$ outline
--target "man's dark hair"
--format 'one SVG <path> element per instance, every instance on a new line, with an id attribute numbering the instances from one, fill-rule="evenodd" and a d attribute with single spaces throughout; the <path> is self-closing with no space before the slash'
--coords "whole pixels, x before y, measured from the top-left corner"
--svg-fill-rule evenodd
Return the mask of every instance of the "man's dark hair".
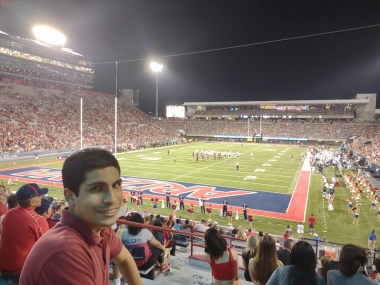
<path id="1" fill-rule="evenodd" d="M 144 224 L 144 218 L 138 213 L 132 213 L 129 219 L 129 221 L 139 223 Z M 142 227 L 137 227 L 129 225 L 127 229 L 129 234 L 136 236 L 140 231 L 141 233 Z"/>
<path id="2" fill-rule="evenodd" d="M 12 194 L 8 196 L 7 200 L 8 206 L 8 210 L 13 209 L 11 208 L 16 208 L 19 204 L 19 202 L 17 198 L 16 194 Z"/>
<path id="3" fill-rule="evenodd" d="M 85 182 L 87 172 L 97 169 L 101 169 L 112 166 L 116 168 L 120 175 L 120 168 L 119 164 L 117 160 L 113 154 L 106 150 L 95 148 L 91 148 L 78 151 L 69 156 L 65 161 L 63 165 L 62 172 L 62 179 L 64 188 L 69 188 L 78 198 L 80 185 L 84 180 Z"/>
<path id="4" fill-rule="evenodd" d="M 189 224 L 189 220 L 187 218 L 185 221 L 186 226 L 187 225 Z"/>
<path id="5" fill-rule="evenodd" d="M 364 266 L 367 262 L 368 260 L 366 252 L 361 248 L 355 245 L 349 244 L 345 244 L 347 245 L 344 245 L 340 254 L 339 263 L 339 269 L 341 273 L 345 276 L 349 277 L 355 274 L 358 270 L 360 266 Z"/>
<path id="6" fill-rule="evenodd" d="M 176 224 L 179 225 L 180 223 L 180 219 L 176 219 Z"/>

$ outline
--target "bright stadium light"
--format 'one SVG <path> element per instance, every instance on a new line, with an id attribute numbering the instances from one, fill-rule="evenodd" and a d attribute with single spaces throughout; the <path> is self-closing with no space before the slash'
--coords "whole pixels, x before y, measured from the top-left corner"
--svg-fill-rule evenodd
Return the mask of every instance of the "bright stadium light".
<path id="1" fill-rule="evenodd" d="M 66 41 L 66 37 L 60 32 L 50 27 L 46 26 L 37 26 L 33 27 L 33 34 L 35 35 L 36 39 L 37 40 L 54 45 L 59 45 L 63 46 Z"/>
<path id="2" fill-rule="evenodd" d="M 161 72 L 163 69 L 163 65 L 161 64 L 156 63 L 158 62 L 152 62 L 150 65 L 151 68 L 153 72 Z"/>
<path id="3" fill-rule="evenodd" d="M 156 62 L 151 62 L 150 66 L 152 70 L 152 71 L 156 73 L 156 112 L 155 116 L 157 120 L 158 118 L 158 73 L 162 71 L 163 69 L 163 65 Z"/>

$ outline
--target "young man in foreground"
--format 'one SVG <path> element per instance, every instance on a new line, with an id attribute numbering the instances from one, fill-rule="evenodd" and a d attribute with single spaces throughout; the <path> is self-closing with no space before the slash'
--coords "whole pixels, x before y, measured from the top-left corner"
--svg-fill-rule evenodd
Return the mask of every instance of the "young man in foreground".
<path id="1" fill-rule="evenodd" d="M 21 274 L 20 285 L 30 284 L 109 284 L 109 263 L 112 258 L 128 284 L 142 285 L 135 261 L 111 228 L 116 221 L 123 197 L 121 185 L 120 168 L 117 160 L 110 152 L 99 149 L 84 149 L 73 154 L 65 160 L 62 170 L 62 176 L 65 200 L 69 203 L 69 211 L 63 210 L 61 221 L 38 241 L 33 248 L 27 259 Z"/>

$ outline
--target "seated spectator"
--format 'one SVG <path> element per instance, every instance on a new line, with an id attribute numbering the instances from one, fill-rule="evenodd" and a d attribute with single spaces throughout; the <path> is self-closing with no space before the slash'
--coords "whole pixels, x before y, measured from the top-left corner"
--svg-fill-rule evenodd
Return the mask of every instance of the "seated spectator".
<path id="1" fill-rule="evenodd" d="M 152 232 L 154 237 L 163 245 L 165 246 L 165 257 L 168 259 L 170 255 L 175 256 L 176 244 L 175 240 L 171 239 L 170 233 L 166 231 L 154 230 Z M 161 220 L 155 220 L 152 226 L 163 227 Z"/>
<path id="2" fill-rule="evenodd" d="M 317 269 L 317 274 L 318 274 L 322 277 L 327 281 L 327 272 L 326 265 L 332 260 L 331 256 L 322 256 L 320 260 L 321 262 L 321 267 Z"/>
<path id="3" fill-rule="evenodd" d="M 377 282 L 367 277 L 364 273 L 364 268 L 368 261 L 367 255 L 365 251 L 361 248 L 355 245 L 349 244 L 344 245 L 340 254 L 339 263 L 339 270 L 332 270 L 328 271 L 327 276 L 327 284 L 343 284 L 354 285 L 358 284 L 362 285 L 371 284 L 377 284 Z"/>
<path id="4" fill-rule="evenodd" d="M 45 197 L 41 199 L 41 205 L 35 209 L 35 212 L 43 217 L 48 221 L 49 229 L 55 226 L 55 224 L 59 221 L 54 221 L 51 219 L 53 210 L 52 211 L 52 206 L 53 198 L 51 197 Z"/>
<path id="5" fill-rule="evenodd" d="M 149 230 L 144 228 L 132 226 L 129 225 L 126 231 L 123 232 L 121 237 L 124 245 L 128 248 L 128 246 L 132 245 L 148 243 L 151 255 L 146 261 L 143 265 L 139 266 L 139 268 L 149 268 L 157 262 L 159 263 L 161 272 L 169 270 L 171 266 L 164 263 L 164 256 L 165 248 L 153 235 Z M 144 220 L 140 214 L 136 213 L 132 213 L 130 217 L 129 221 L 143 224 Z"/>
<path id="6" fill-rule="evenodd" d="M 17 207 L 19 204 L 19 202 L 18 202 L 16 194 L 12 194 L 8 196 L 7 201 L 8 206 L 8 210 L 10 210 Z"/>
<path id="7" fill-rule="evenodd" d="M 35 212 L 35 209 L 41 205 L 41 197 L 49 192 L 47 188 L 41 188 L 36 184 L 30 183 L 32 184 L 26 184 L 20 187 L 16 194 L 19 203 L 18 207 L 8 211 L 3 220 L 2 225 L 2 231 L 0 249 L 0 270 L 3 277 L 16 283 L 18 282 L 25 262 L 32 248 L 38 239 L 50 229 L 46 220 Z"/>
<path id="8" fill-rule="evenodd" d="M 253 232 L 251 228 L 250 227 L 246 233 L 245 233 L 247 237 L 254 234 L 253 233 Z"/>
<path id="9" fill-rule="evenodd" d="M 251 235 L 247 237 L 246 244 L 246 248 L 243 250 L 242 255 L 242 261 L 244 268 L 245 266 L 244 276 L 245 280 L 252 282 L 251 277 L 249 273 L 248 267 L 250 259 L 255 257 L 257 252 L 257 249 L 259 244 L 259 240 L 256 235 Z"/>
<path id="10" fill-rule="evenodd" d="M 289 265 L 290 260 L 290 256 L 292 248 L 293 241 L 290 239 L 288 239 L 284 241 L 284 248 L 277 251 L 277 255 L 279 260 L 284 264 L 282 265 Z"/>
<path id="11" fill-rule="evenodd" d="M 276 249 L 277 251 L 281 249 L 282 247 L 280 243 L 280 240 L 278 239 L 277 238 L 276 242 L 275 246 L 276 244 Z"/>
<path id="12" fill-rule="evenodd" d="M 227 232 L 224 234 L 232 237 L 235 237 L 235 235 L 232 231 L 235 229 L 231 226 L 228 227 L 228 232 Z"/>
<path id="13" fill-rule="evenodd" d="M 179 223 L 181 222 L 180 219 L 176 219 L 176 223 L 173 227 L 173 229 L 175 229 L 179 231 L 182 231 L 183 229 L 181 224 Z"/>
<path id="14" fill-rule="evenodd" d="M 278 260 L 276 251 L 275 242 L 273 238 L 268 235 L 264 235 L 262 240 L 259 245 L 257 255 L 249 261 L 249 273 L 251 277 L 252 282 L 258 285 L 262 285 L 266 284 L 270 277 L 277 267 L 282 266 L 282 262 Z"/>
<path id="15" fill-rule="evenodd" d="M 196 227 L 195 225 L 194 230 L 200 231 L 202 232 L 206 232 L 206 231 L 209 227 L 208 228 L 206 220 L 202 219 L 200 223 L 196 224 Z"/>
<path id="16" fill-rule="evenodd" d="M 212 272 L 214 285 L 229 285 L 240 284 L 239 273 L 238 255 L 235 249 L 227 249 L 227 242 L 222 236 L 216 229 L 211 228 L 206 230 L 205 237 L 205 245 L 206 261 L 210 264 Z"/>
<path id="17" fill-rule="evenodd" d="M 262 240 L 264 235 L 262 231 L 259 231 L 258 235 L 258 239 L 261 241 Z"/>
<path id="18" fill-rule="evenodd" d="M 240 227 L 239 227 L 237 232 L 235 236 L 237 238 L 241 239 L 245 241 L 247 238 L 245 234 L 244 233 L 243 229 Z"/>
<path id="19" fill-rule="evenodd" d="M 193 226 L 191 225 L 189 220 L 187 219 L 186 218 L 185 223 L 183 227 L 183 230 L 186 230 L 191 231 L 193 228 Z"/>
<path id="20" fill-rule="evenodd" d="M 290 260 L 289 265 L 279 267 L 275 270 L 266 284 L 269 285 L 279 285 L 284 284 L 295 285 L 300 284 L 307 285 L 311 284 L 320 285 L 325 285 L 326 281 L 322 277 L 317 274 L 315 270 L 316 266 L 316 259 L 315 254 L 312 247 L 309 243 L 302 241 L 298 241 L 293 247 L 290 256 Z M 343 284 L 341 283 L 331 283 L 334 284 Z"/>

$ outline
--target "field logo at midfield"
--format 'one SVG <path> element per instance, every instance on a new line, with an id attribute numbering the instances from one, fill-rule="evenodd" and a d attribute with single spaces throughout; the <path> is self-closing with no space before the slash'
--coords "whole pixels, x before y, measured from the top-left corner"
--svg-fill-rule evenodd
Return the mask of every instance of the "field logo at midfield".
<path id="1" fill-rule="evenodd" d="M 121 186 L 124 188 L 136 190 L 147 190 L 151 193 L 155 194 L 164 195 L 169 191 L 171 195 L 178 196 L 185 193 L 187 198 L 193 198 L 198 199 L 204 197 L 208 199 L 216 198 L 233 197 L 243 195 L 255 194 L 257 192 L 241 190 L 223 191 L 216 190 L 217 187 L 211 186 L 188 184 L 190 183 L 178 183 L 174 182 L 129 177 L 122 177 L 123 181 Z"/>

